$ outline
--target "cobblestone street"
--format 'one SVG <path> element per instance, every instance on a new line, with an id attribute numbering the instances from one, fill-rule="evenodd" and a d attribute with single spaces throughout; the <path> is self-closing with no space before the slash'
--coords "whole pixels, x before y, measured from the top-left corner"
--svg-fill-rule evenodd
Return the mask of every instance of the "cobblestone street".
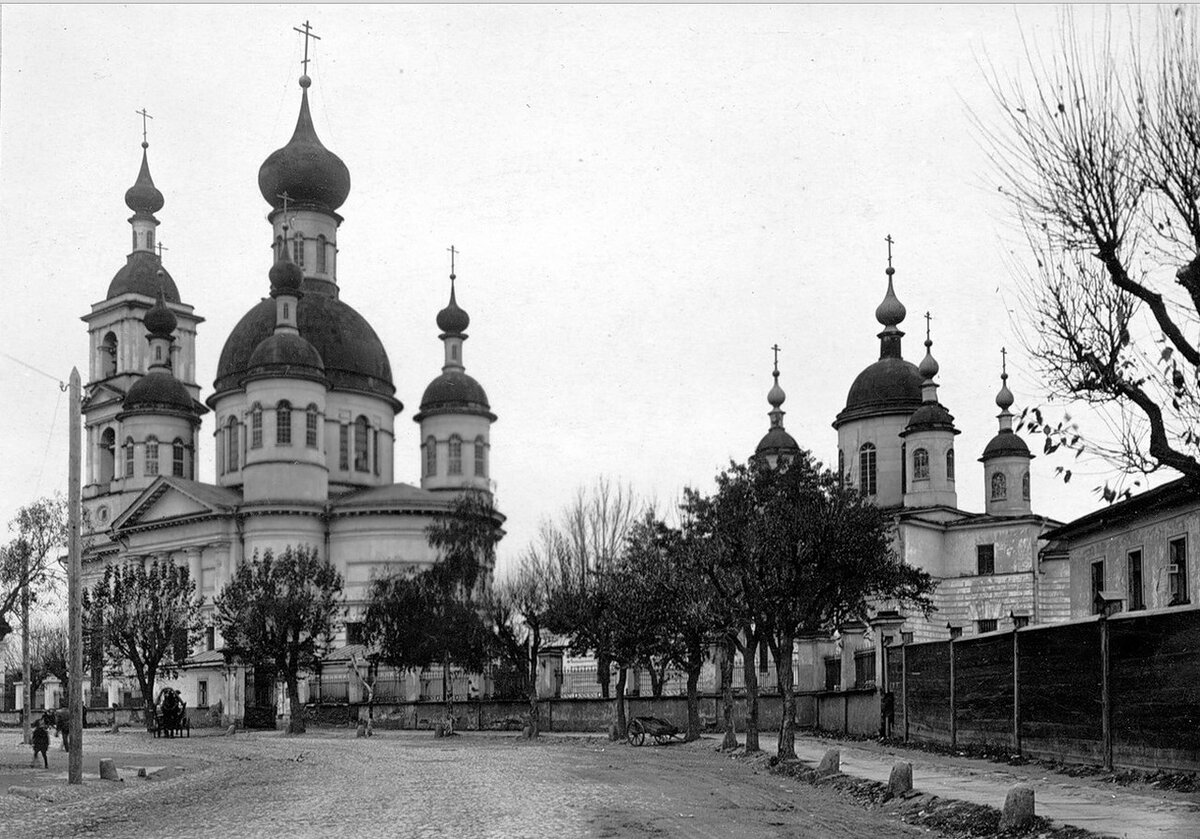
<path id="1" fill-rule="evenodd" d="M 832 794 L 768 774 L 715 753 L 713 740 L 661 748 L 635 749 L 594 739 L 548 738 L 533 744 L 509 737 L 471 734 L 439 741 L 428 733 L 384 732 L 369 740 L 354 740 L 353 732 L 325 730 L 294 738 L 272 733 L 156 741 L 141 733 L 87 734 L 84 768 L 93 774 L 100 756 L 115 755 L 126 781 L 119 785 L 88 778 L 82 789 L 65 787 L 66 754 L 53 750 L 50 773 L 29 771 L 27 753 L 6 742 L 0 753 L 0 774 L 8 785 L 45 781 L 57 771 L 65 779 L 49 786 L 53 802 L 0 794 L 0 835 L 7 837 L 99 836 L 106 837 L 325 837 L 329 836 L 456 837 L 817 837 L 918 836 L 924 832 L 866 811 Z M 149 780 L 138 778 L 131 767 L 153 763 L 168 768 Z"/>

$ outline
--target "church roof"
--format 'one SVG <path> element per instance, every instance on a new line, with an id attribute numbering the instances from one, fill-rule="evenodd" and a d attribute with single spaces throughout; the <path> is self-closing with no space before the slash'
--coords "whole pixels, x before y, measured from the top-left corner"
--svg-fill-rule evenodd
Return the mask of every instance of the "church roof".
<path id="1" fill-rule="evenodd" d="M 761 455 L 765 454 L 794 453 L 799 450 L 799 445 L 791 435 L 782 428 L 776 427 L 769 430 L 756 447 L 756 454 Z"/>
<path id="2" fill-rule="evenodd" d="M 833 426 L 837 427 L 854 419 L 883 414 L 912 413 L 922 406 L 922 378 L 916 365 L 899 357 L 885 357 L 871 364 L 856 377 L 849 390 L 844 409 L 838 414 Z"/>
<path id="3" fill-rule="evenodd" d="M 293 136 L 288 144 L 269 155 L 260 168 L 258 179 L 261 193 L 266 201 L 275 209 L 283 208 L 283 195 L 287 194 L 290 207 L 313 207 L 331 212 L 336 211 L 345 201 L 350 190 L 350 176 L 347 166 L 337 155 L 325 148 L 317 136 L 312 121 L 307 94 L 308 76 L 300 78 L 303 90 L 300 110 Z"/>
<path id="4" fill-rule="evenodd" d="M 420 403 L 420 414 L 413 418 L 419 421 L 422 415 L 445 412 L 490 414 L 490 407 L 486 393 L 480 384 L 473 378 L 460 370 L 448 370 L 437 377 L 427 386 Z"/>
<path id="5" fill-rule="evenodd" d="M 140 378 L 131 386 L 123 401 L 123 411 L 142 410 L 153 410 L 180 411 L 194 414 L 199 413 L 197 406 L 184 385 L 169 372 L 160 369 L 151 371 Z"/>
<path id="6" fill-rule="evenodd" d="M 315 349 L 324 364 L 326 378 L 332 388 L 366 391 L 391 400 L 398 411 L 402 406 L 394 398 L 395 389 L 389 360 L 382 343 L 366 319 L 350 306 L 325 291 L 307 288 L 305 295 L 297 304 L 297 324 L 300 333 Z M 276 323 L 276 305 L 274 300 L 266 297 L 247 312 L 228 336 L 220 357 L 214 389 L 216 394 L 237 388 L 242 378 L 250 372 L 252 355 L 259 344 L 273 334 Z"/>
<path id="7" fill-rule="evenodd" d="M 1026 443 L 1020 436 L 1010 429 L 1004 429 L 995 435 L 986 446 L 980 459 L 984 461 L 1003 456 L 1016 456 L 1028 458 L 1033 457 Z"/>
<path id="8" fill-rule="evenodd" d="M 448 509 L 453 499 L 452 495 L 430 491 L 406 483 L 395 483 L 387 485 L 356 490 L 337 497 L 331 501 L 331 508 L 336 511 L 340 510 L 344 511 L 356 508 L 388 506 L 414 506 L 431 508 Z"/>
<path id="9" fill-rule="evenodd" d="M 167 302 L 180 303 L 179 292 L 172 278 L 162 265 L 158 256 L 151 252 L 138 250 L 128 255 L 127 262 L 114 276 L 107 291 L 106 299 L 110 299 L 129 293 L 135 293 L 154 298 L 159 293 L 160 287 Z M 161 286 L 159 275 L 161 270 Z"/>
<path id="10" fill-rule="evenodd" d="M 310 342 L 298 334 L 286 332 L 275 332 L 257 346 L 249 359 L 249 374 L 254 376 L 271 375 L 324 379 L 323 372 L 324 366 L 320 355 Z"/>

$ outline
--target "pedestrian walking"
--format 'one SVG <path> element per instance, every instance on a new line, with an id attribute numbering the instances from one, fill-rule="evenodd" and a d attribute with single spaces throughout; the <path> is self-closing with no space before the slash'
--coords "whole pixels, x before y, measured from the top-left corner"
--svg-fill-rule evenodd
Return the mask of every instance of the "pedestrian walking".
<path id="1" fill-rule="evenodd" d="M 44 725 L 42 720 L 35 721 L 35 725 L 32 735 L 33 759 L 32 766 L 36 768 L 36 760 L 39 752 L 43 758 L 44 768 L 48 768 L 48 752 L 50 741 L 50 734 Z"/>

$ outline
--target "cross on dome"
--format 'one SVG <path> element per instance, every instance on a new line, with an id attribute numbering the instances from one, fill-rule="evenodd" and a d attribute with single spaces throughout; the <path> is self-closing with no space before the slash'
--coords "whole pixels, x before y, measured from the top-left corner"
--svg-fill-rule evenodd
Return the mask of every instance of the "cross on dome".
<path id="1" fill-rule="evenodd" d="M 302 61 L 303 71 L 304 75 L 307 76 L 307 65 L 310 61 L 308 53 L 310 39 L 313 40 L 320 40 L 320 37 L 312 33 L 310 23 L 306 20 L 303 24 L 303 29 L 297 27 L 293 27 L 294 31 L 300 32 L 304 37 L 304 57 Z"/>
<path id="2" fill-rule="evenodd" d="M 143 109 L 135 112 L 142 117 L 143 125 L 143 148 L 148 148 L 147 131 L 147 119 L 153 119 L 153 117 L 147 113 L 146 109 L 143 106 Z"/>

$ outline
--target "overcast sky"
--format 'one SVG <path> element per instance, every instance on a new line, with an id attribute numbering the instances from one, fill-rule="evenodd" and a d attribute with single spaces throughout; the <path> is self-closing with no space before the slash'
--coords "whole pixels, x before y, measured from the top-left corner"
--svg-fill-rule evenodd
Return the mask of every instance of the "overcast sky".
<path id="1" fill-rule="evenodd" d="M 398 6 L 5 6 L 0 35 L 0 265 L 4 266 L 0 372 L 10 402 L 0 414 L 0 519 L 33 498 L 67 486 L 67 399 L 54 380 L 87 368 L 86 314 L 126 259 L 130 234 L 123 195 L 138 173 L 143 107 L 150 111 L 150 170 L 165 199 L 158 235 L 182 298 L 200 313 L 198 381 L 209 396 L 222 343 L 240 317 L 268 292 L 271 232 L 256 181 L 260 163 L 291 136 L 298 108 L 302 37 L 292 29 L 308 18 L 317 34 L 310 91 L 318 136 L 350 167 L 352 186 L 338 240 L 341 297 L 369 319 L 388 351 L 403 412 L 397 419 L 397 481 L 419 483 L 416 409 L 443 358 L 434 317 L 448 298 L 448 246 L 458 248 L 459 301 L 472 317 L 465 366 L 487 389 L 494 412 L 492 472 L 509 526 L 500 561 L 512 559 L 580 485 L 606 474 L 669 506 L 688 485 L 710 490 L 717 469 L 748 456 L 766 430 L 773 343 L 779 344 L 787 430 L 825 462 L 836 461 L 836 434 L 830 426 L 855 375 L 879 356 L 873 311 L 885 292 L 886 234 L 895 237 L 896 291 L 908 310 L 904 356 L 920 361 L 924 311 L 931 310 L 942 401 L 957 418 L 960 507 L 982 511 L 981 451 L 995 431 L 1000 348 L 1007 345 L 1017 408 L 1045 401 L 1032 364 L 1013 336 L 1018 309 L 1013 261 L 1022 251 L 968 107 L 992 119 L 985 67 L 1018 74 L 1024 61 L 1021 34 L 1044 39 L 1056 27 L 1056 9 L 1030 6 Z M 1064 520 L 1088 512 L 1107 473 L 1096 463 L 1065 486 L 1051 475 L 1069 457 L 1034 460 L 1034 509 Z M 212 418 L 202 428 L 201 480 L 213 481 Z"/>

